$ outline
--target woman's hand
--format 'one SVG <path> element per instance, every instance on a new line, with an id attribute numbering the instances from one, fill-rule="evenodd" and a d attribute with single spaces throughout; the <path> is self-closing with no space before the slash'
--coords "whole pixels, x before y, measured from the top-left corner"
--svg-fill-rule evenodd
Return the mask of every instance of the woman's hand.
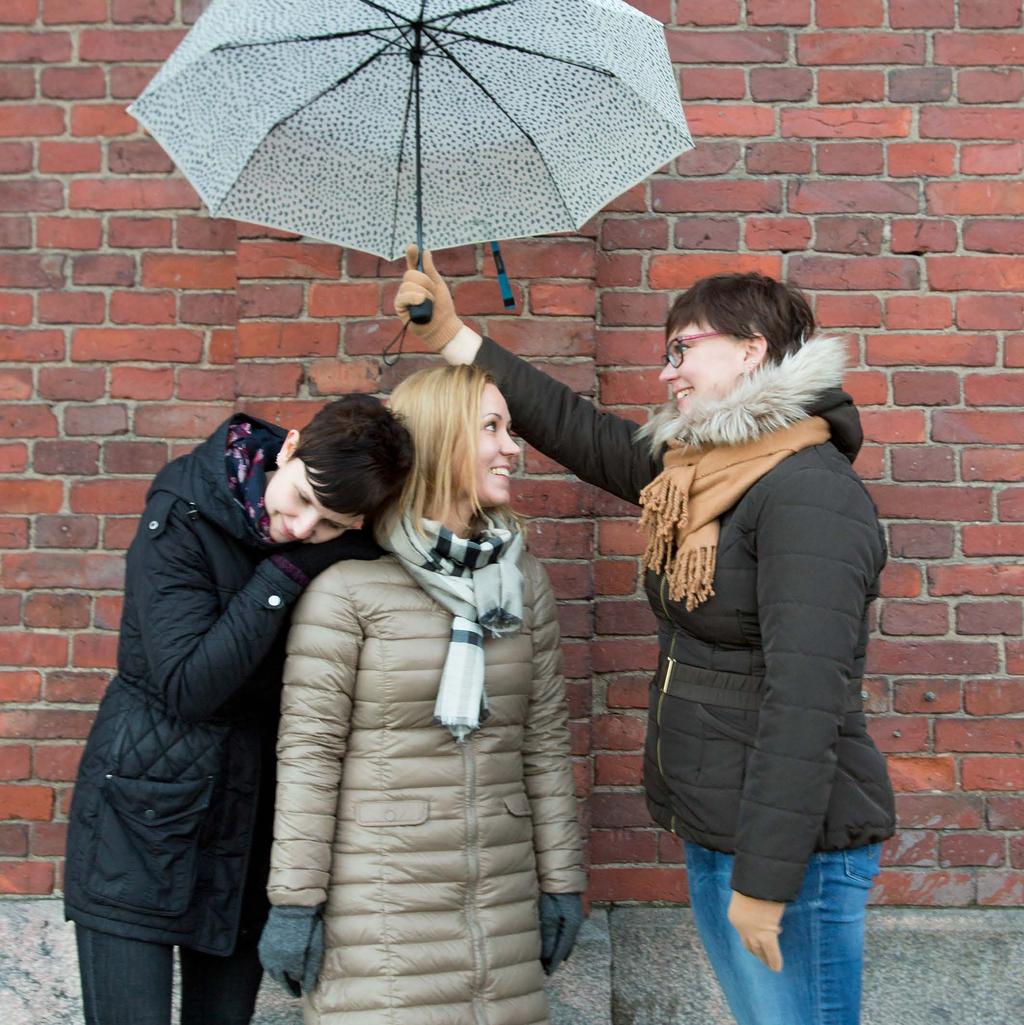
<path id="1" fill-rule="evenodd" d="M 780 972 L 784 966 L 778 939 L 781 929 L 781 919 L 786 907 L 785 903 L 758 899 L 733 891 L 728 910 L 728 920 L 738 933 L 745 949 L 757 957 L 772 971 Z"/>
<path id="2" fill-rule="evenodd" d="M 560 894 L 542 892 L 539 897 L 539 914 L 542 945 L 541 964 L 546 974 L 551 975 L 572 952 L 584 918 L 582 896 L 576 893 Z"/>
<path id="3" fill-rule="evenodd" d="M 462 323 L 456 314 L 449 289 L 435 269 L 430 251 L 424 251 L 424 273 L 416 270 L 418 251 L 414 244 L 407 248 L 407 270 L 395 299 L 395 312 L 432 351 L 438 351 L 450 365 L 472 364 L 482 341 L 478 333 Z M 429 298 L 435 303 L 431 321 L 423 326 L 411 323 L 408 309 Z"/>
<path id="4" fill-rule="evenodd" d="M 258 954 L 265 972 L 294 996 L 307 995 L 315 988 L 324 955 L 324 935 L 321 908 L 296 906 L 272 906 L 258 944 Z"/>
<path id="5" fill-rule="evenodd" d="M 432 352 L 440 352 L 459 332 L 463 325 L 456 314 L 451 294 L 446 284 L 435 268 L 431 253 L 426 250 L 423 255 L 423 271 L 416 270 L 418 250 L 414 244 L 407 248 L 407 269 L 395 298 L 395 313 Z M 433 316 L 427 324 L 416 324 L 410 320 L 409 309 L 428 299 L 433 301 Z"/>

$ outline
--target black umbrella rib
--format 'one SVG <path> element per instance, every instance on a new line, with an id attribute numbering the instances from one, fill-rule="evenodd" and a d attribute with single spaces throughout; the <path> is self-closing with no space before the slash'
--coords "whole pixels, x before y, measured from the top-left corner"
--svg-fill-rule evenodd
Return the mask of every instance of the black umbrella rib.
<path id="1" fill-rule="evenodd" d="M 608 70 L 548 54 L 517 45 L 463 32 L 457 29 L 445 28 L 444 32 L 449 35 L 458 36 L 460 41 L 476 42 L 484 45 L 518 52 L 589 71 L 607 78 L 614 79 L 623 84 L 627 85 L 637 96 L 640 101 L 650 107 L 650 101 L 645 97 L 639 94 L 637 90 Z M 657 110 L 663 121 L 668 121 Z"/>
<path id="2" fill-rule="evenodd" d="M 428 29 L 423 30 L 444 54 L 446 58 L 472 82 L 476 85 L 495 106 L 526 139 L 537 154 L 548 175 L 563 206 L 571 222 L 573 215 L 563 195 L 551 168 L 548 164 L 543 152 L 532 136 L 500 102 L 475 75 L 470 72 Z"/>
<path id="3" fill-rule="evenodd" d="M 391 251 L 394 252 L 397 236 L 397 224 L 402 166 L 404 159 L 405 144 L 408 136 L 409 121 L 413 103 L 414 76 L 410 74 L 405 113 L 399 147 L 395 187 L 392 222 L 391 245 Z"/>
<path id="4" fill-rule="evenodd" d="M 517 0 L 493 0 L 493 2 L 486 3 L 475 7 L 446 13 L 436 16 L 425 23 L 432 27 L 441 27 L 437 24 L 444 19 L 453 19 L 464 17 L 494 9 L 508 6 L 515 3 Z"/>
<path id="5" fill-rule="evenodd" d="M 405 41 L 410 43 L 410 35 L 412 28 L 411 23 L 402 16 L 381 5 L 376 5 L 369 2 L 368 6 L 384 14 L 391 23 L 394 29 L 400 33 Z M 362 0 L 365 4 L 367 0 Z"/>
<path id="6" fill-rule="evenodd" d="M 363 36 L 370 36 L 380 39 L 374 33 L 387 31 L 395 26 L 381 25 L 355 31 L 312 36 L 305 36 L 258 41 L 217 44 L 211 52 L 294 43 L 318 42 L 345 39 Z"/>
<path id="7" fill-rule="evenodd" d="M 551 55 L 525 47 L 488 38 L 450 28 L 446 28 L 442 30 L 447 34 L 459 37 L 460 41 L 469 41 L 525 54 L 552 61 L 591 72 L 609 78 L 615 78 L 614 74 L 608 70 L 572 60 Z"/>

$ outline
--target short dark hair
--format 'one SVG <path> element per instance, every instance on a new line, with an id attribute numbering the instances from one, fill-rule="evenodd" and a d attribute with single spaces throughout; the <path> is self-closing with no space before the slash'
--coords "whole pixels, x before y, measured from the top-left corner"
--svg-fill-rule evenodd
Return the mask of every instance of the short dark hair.
<path id="1" fill-rule="evenodd" d="M 687 324 L 703 324 L 716 331 L 737 338 L 748 339 L 756 335 L 762 335 L 767 343 L 767 360 L 776 364 L 786 355 L 797 351 L 815 332 L 815 320 L 807 299 L 797 287 L 758 273 L 736 273 L 710 276 L 701 279 L 676 298 L 669 312 L 666 323 L 666 339 Z"/>
<path id="2" fill-rule="evenodd" d="M 349 395 L 330 402 L 302 429 L 294 455 L 303 462 L 311 487 L 321 504 L 332 511 L 351 514 L 361 513 L 371 518 L 398 496 L 412 465 L 413 445 L 408 429 L 379 400 L 367 395 Z"/>

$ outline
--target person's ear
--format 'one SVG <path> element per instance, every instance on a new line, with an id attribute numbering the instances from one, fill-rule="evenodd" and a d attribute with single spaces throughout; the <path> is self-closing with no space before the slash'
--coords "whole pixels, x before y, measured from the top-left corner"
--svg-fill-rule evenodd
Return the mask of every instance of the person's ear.
<path id="1" fill-rule="evenodd" d="M 283 443 L 276 460 L 279 467 L 284 465 L 287 461 L 291 459 L 299 443 L 300 438 L 300 434 L 298 430 L 292 429 L 287 432 L 286 437 Z"/>
<path id="2" fill-rule="evenodd" d="M 744 374 L 751 373 L 763 365 L 767 352 L 767 343 L 763 335 L 756 335 L 744 341 Z"/>

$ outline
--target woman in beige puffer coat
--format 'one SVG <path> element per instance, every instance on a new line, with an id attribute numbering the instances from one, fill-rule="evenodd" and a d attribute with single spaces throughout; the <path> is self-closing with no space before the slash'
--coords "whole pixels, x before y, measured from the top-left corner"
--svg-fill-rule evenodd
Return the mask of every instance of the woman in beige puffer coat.
<path id="1" fill-rule="evenodd" d="M 317 984 L 304 1002 L 306 1025 L 541 1025 L 547 1022 L 538 920 L 538 894 L 579 894 L 585 884 L 567 727 L 555 602 L 543 569 L 522 549 L 514 519 L 502 513 L 518 449 L 508 436 L 507 406 L 485 373 L 466 367 L 423 371 L 396 389 L 391 407 L 405 417 L 417 447 L 417 462 L 398 510 L 377 532 L 384 549 L 400 551 L 373 562 L 339 563 L 314 580 L 297 608 L 289 640 L 280 732 L 277 804 L 269 897 L 281 910 L 323 908 L 325 953 Z M 478 533 L 482 523 L 509 527 L 518 569 L 501 568 L 503 597 L 511 578 L 521 590 L 518 624 L 459 648 L 461 620 L 442 604 L 430 578 L 442 575 L 410 565 L 400 537 L 402 522 L 440 531 L 450 544 Z M 447 725 L 438 686 L 462 709 L 477 656 L 485 693 L 470 694 L 470 726 Z"/>

